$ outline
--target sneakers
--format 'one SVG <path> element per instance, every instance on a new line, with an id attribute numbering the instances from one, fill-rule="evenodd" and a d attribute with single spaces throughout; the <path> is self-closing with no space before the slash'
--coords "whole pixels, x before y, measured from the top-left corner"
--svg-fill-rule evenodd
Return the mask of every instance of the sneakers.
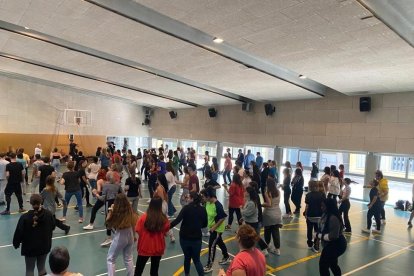
<path id="1" fill-rule="evenodd" d="M 204 273 L 208 273 L 213 271 L 212 265 L 210 264 L 205 266 L 204 265 L 203 271 L 204 269 Z"/>
<path id="2" fill-rule="evenodd" d="M 151 202 L 151 199 L 150 199 L 146 202 L 149 203 Z"/>
<path id="3" fill-rule="evenodd" d="M 109 246 L 112 242 L 112 238 L 108 237 L 110 238 L 106 238 L 100 245 L 101 247 L 105 247 Z"/>
<path id="4" fill-rule="evenodd" d="M 94 225 L 92 224 L 88 224 L 88 225 L 83 227 L 84 230 L 93 230 L 94 229 Z"/>
<path id="5" fill-rule="evenodd" d="M 23 213 L 27 211 L 23 208 L 21 208 L 17 211 L 20 213 Z"/>
<path id="6" fill-rule="evenodd" d="M 226 225 L 225 228 L 226 232 L 227 231 L 231 230 L 231 225 Z"/>
<path id="7" fill-rule="evenodd" d="M 88 208 L 94 207 L 93 206 L 93 205 L 89 203 L 85 206 Z"/>
<path id="8" fill-rule="evenodd" d="M 373 229 L 372 232 L 374 234 L 381 234 L 381 231 L 376 229 Z"/>
<path id="9" fill-rule="evenodd" d="M 411 222 L 408 222 L 408 228 L 412 228 L 413 226 Z"/>
<path id="10" fill-rule="evenodd" d="M 361 229 L 361 232 L 365 233 L 370 234 L 371 230 L 370 232 L 370 229 L 366 228 L 362 228 L 364 229 Z"/>
<path id="11" fill-rule="evenodd" d="M 311 251 L 315 253 L 319 253 L 319 249 L 314 246 L 312 246 L 311 249 Z"/>
<path id="12" fill-rule="evenodd" d="M 280 256 L 281 252 L 280 254 L 280 249 L 275 249 L 274 254 L 278 256 Z"/>
<path id="13" fill-rule="evenodd" d="M 264 256 L 268 256 L 269 254 L 269 253 L 267 249 L 263 249 L 262 252 Z"/>
<path id="14" fill-rule="evenodd" d="M 171 243 L 175 243 L 176 239 L 175 239 L 174 235 L 171 235 L 170 237 L 170 241 Z"/>
<path id="15" fill-rule="evenodd" d="M 209 237 L 210 236 L 210 232 L 207 232 L 202 234 L 204 238 L 205 237 Z"/>
<path id="16" fill-rule="evenodd" d="M 58 205 L 57 203 L 57 208 L 62 208 L 63 206 L 60 202 Z"/>
<path id="17" fill-rule="evenodd" d="M 5 210 L 1 212 L 0 215 L 10 215 L 10 211 L 9 210 Z"/>
<path id="18" fill-rule="evenodd" d="M 220 261 L 219 262 L 220 266 L 221 265 L 229 264 L 231 262 L 230 257 L 230 256 L 226 257 L 222 257 L 224 258 Z"/>
<path id="19" fill-rule="evenodd" d="M 382 219 L 381 222 L 382 225 L 385 225 L 386 224 L 386 220 L 384 219 Z"/>
<path id="20" fill-rule="evenodd" d="M 79 218 L 78 222 L 81 223 L 83 223 L 83 218 Z"/>
<path id="21" fill-rule="evenodd" d="M 286 214 L 281 217 L 285 218 L 292 218 L 292 214 Z"/>
<path id="22" fill-rule="evenodd" d="M 75 205 L 74 210 L 78 211 L 80 209 L 78 208 L 80 207 L 76 206 Z"/>
<path id="23" fill-rule="evenodd" d="M 59 220 L 63 222 L 66 221 L 66 217 L 63 217 L 59 218 Z"/>
<path id="24" fill-rule="evenodd" d="M 65 229 L 65 234 L 66 236 L 69 232 L 71 227 L 70 226 L 66 226 L 68 227 Z"/>

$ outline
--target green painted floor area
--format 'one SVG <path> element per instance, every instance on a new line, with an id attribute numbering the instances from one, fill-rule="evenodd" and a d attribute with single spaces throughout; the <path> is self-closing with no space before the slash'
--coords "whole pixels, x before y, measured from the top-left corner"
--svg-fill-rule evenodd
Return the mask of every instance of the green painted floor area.
<path id="1" fill-rule="evenodd" d="M 411 275 L 414 268 L 414 230 L 406 229 L 409 212 L 396 211 L 390 207 L 387 208 L 387 223 L 383 228 L 381 235 L 369 236 L 359 232 L 366 222 L 366 204 L 362 202 L 352 201 L 350 216 L 353 230 L 353 234 L 347 237 L 349 242 L 347 251 L 339 260 L 343 275 Z M 103 223 L 103 215 L 98 213 L 94 231 L 85 231 L 81 228 L 89 221 L 91 209 L 85 208 L 85 224 L 79 224 L 77 214 L 73 208 L 68 211 L 67 222 L 71 227 L 71 231 L 67 237 L 59 228 L 54 232 L 53 245 L 64 245 L 69 249 L 71 256 L 70 271 L 82 272 L 85 276 L 106 275 L 106 256 L 108 248 L 102 248 L 98 245 L 105 239 L 105 229 Z M 319 275 L 318 264 L 319 256 L 307 249 L 306 238 L 306 225 L 303 216 L 284 221 L 285 225 L 281 231 L 281 256 L 270 255 L 267 260 L 269 275 Z M 20 214 L 0 217 L 0 275 L 24 275 L 24 259 L 20 255 L 20 250 L 15 250 L 11 245 L 14 230 Z M 182 252 L 178 240 L 178 230 L 173 230 L 178 241 L 172 245 L 167 238 L 167 248 L 160 265 L 159 275 L 163 276 L 172 275 L 179 270 L 183 262 Z M 237 254 L 238 250 L 236 242 L 231 238 L 235 236 L 236 225 L 232 231 L 225 232 L 224 239 L 231 239 L 226 243 L 230 254 Z M 117 263 L 118 275 L 125 275 L 122 259 L 120 256 Z M 224 203 L 225 209 L 227 204 L 223 191 L 219 189 L 217 198 Z M 146 210 L 146 199 L 142 199 L 139 208 L 141 212 Z M 12 212 L 17 210 L 16 198 L 12 198 Z M 216 275 L 220 266 L 216 264 L 212 275 Z M 175 205 L 179 205 L 177 192 L 174 197 Z M 150 264 L 146 266 L 145 275 L 149 275 Z M 207 258 L 205 254 L 201 259 L 204 264 Z M 57 217 L 61 216 L 62 209 L 57 211 Z M 191 275 L 197 275 L 192 266 Z M 219 252 L 216 261 L 222 258 Z M 29 209 L 29 204 L 25 201 L 25 207 Z M 207 247 L 207 238 L 203 247 Z M 283 212 L 285 206 L 281 206 Z M 134 257 L 136 261 L 136 251 Z"/>

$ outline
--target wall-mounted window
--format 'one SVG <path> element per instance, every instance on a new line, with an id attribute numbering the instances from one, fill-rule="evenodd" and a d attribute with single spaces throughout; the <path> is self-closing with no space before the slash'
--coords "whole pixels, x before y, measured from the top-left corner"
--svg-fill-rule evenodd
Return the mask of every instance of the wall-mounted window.
<path id="1" fill-rule="evenodd" d="M 381 155 L 380 160 L 380 168 L 382 171 L 384 175 L 393 177 L 404 178 L 406 177 L 406 170 L 408 161 L 408 157 L 397 156 L 393 156 Z"/>
<path id="2" fill-rule="evenodd" d="M 310 151 L 300 150 L 299 153 L 299 160 L 302 164 L 302 166 L 307 167 L 312 167 L 312 163 L 317 161 L 317 152 L 315 151 Z M 295 165 L 294 163 L 293 165 Z"/>
<path id="3" fill-rule="evenodd" d="M 414 158 L 410 158 L 409 161 L 408 174 L 408 178 L 410 179 L 414 179 Z"/>

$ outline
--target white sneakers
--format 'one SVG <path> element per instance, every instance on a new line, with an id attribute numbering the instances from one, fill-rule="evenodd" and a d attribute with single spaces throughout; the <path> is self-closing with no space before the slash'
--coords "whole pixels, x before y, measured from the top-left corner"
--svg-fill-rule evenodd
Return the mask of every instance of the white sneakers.
<path id="1" fill-rule="evenodd" d="M 104 242 L 101 243 L 100 246 L 103 247 L 109 246 L 112 242 L 112 238 L 110 237 L 109 237 L 105 239 Z"/>
<path id="2" fill-rule="evenodd" d="M 366 228 L 362 228 L 364 229 L 361 229 L 361 232 L 365 233 L 370 234 L 371 230 L 370 232 L 370 229 Z"/>
<path id="3" fill-rule="evenodd" d="M 269 253 L 267 249 L 263 249 L 262 252 L 264 256 L 268 256 L 269 254 Z"/>
<path id="4" fill-rule="evenodd" d="M 84 230 L 93 230 L 94 228 L 93 224 L 88 224 L 88 225 L 83 227 Z"/>
<path id="5" fill-rule="evenodd" d="M 280 256 L 280 249 L 275 248 L 273 245 L 269 245 L 267 250 L 269 250 L 267 251 L 278 256 Z"/>

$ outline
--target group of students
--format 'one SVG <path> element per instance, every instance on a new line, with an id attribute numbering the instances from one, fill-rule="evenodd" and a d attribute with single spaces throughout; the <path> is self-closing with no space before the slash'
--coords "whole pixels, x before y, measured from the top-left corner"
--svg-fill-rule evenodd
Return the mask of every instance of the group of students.
<path id="1" fill-rule="evenodd" d="M 22 253 L 26 258 L 26 275 L 31 275 L 36 261 L 39 272 L 43 269 L 47 254 L 51 247 L 51 233 L 56 226 L 68 233 L 71 227 L 62 223 L 66 220 L 67 204 L 72 196 L 76 197 L 80 224 L 83 220 L 81 174 L 75 171 L 76 164 L 90 172 L 85 175 L 86 191 L 90 185 L 95 200 L 89 224 L 83 228 L 89 230 L 93 229 L 97 212 L 104 206 L 107 237 L 101 246 L 110 246 L 107 259 L 108 275 L 115 275 L 115 262 L 118 255 L 122 254 L 128 275 L 142 275 L 146 262 L 151 259 L 150 275 L 158 275 L 159 264 L 165 249 L 165 236 L 169 234 L 171 242 L 176 242 L 172 231 L 180 222 L 179 242 L 184 254 L 184 273 L 189 276 L 191 260 L 199 276 L 211 272 L 216 254 L 216 246 L 220 247 L 223 257 L 218 263 L 222 265 L 231 263 L 226 273 L 221 271 L 219 275 L 264 275 L 266 270 L 266 257 L 270 253 L 280 255 L 280 229 L 283 224 L 283 217 L 291 217 L 290 197 L 296 208 L 294 214 L 300 214 L 304 180 L 300 161 L 296 166 L 294 177 L 290 163 L 286 161 L 283 173 L 283 184 L 278 185 L 278 176 L 275 161 L 263 162 L 260 169 L 253 158 L 247 166 L 239 160 L 232 169 L 233 176 L 229 184 L 222 185 L 228 196 L 229 214 L 225 213 L 223 206 L 216 197 L 216 190 L 221 187 L 211 169 L 205 170 L 204 189 L 200 189 L 197 170 L 190 153 L 183 167 L 176 157 L 181 155 L 178 150 L 165 157 L 164 151 L 144 150 L 142 167 L 149 163 L 148 187 L 151 196 L 147 211 L 139 217 L 137 213 L 138 199 L 142 196 L 140 179 L 135 174 L 142 171 L 131 154 L 126 163 L 120 152 L 111 155 L 104 148 L 89 166 L 80 153 L 75 159 L 80 162 L 67 162 L 68 171 L 62 174 L 59 183 L 65 186 L 65 200 L 55 187 L 56 172 L 47 176 L 40 195 L 33 194 L 31 198 L 32 210 L 21 217 L 17 226 L 13 244 L 17 247 L 22 243 Z M 343 176 L 343 165 L 338 172 L 335 167 L 326 167 L 320 181 L 317 180 L 318 168 L 313 164 L 308 192 L 305 198 L 306 207 L 303 214 L 306 218 L 308 248 L 315 252 L 320 252 L 319 243 L 323 246 L 320 261 L 320 275 L 329 275 L 329 269 L 336 275 L 341 275 L 337 259 L 346 249 L 346 241 L 342 232 L 352 232 L 348 214 L 352 180 Z M 368 229 L 373 215 L 377 219 L 383 212 L 383 203 L 388 197 L 376 187 L 381 186 L 388 188 L 381 172 L 377 170 L 370 194 L 371 200 L 367 217 Z M 238 226 L 236 237 L 241 250 L 232 261 L 222 237 L 224 232 L 231 229 L 235 212 Z M 30 229 L 36 235 L 44 237 L 42 252 L 27 250 L 30 246 L 39 247 L 27 233 Z M 208 247 L 208 260 L 205 266 L 201 264 L 200 255 L 203 236 L 209 236 Z M 180 200 L 182 208 L 177 216 L 172 199 L 178 184 L 183 190 Z M 63 200 L 63 217 L 58 220 L 54 215 L 57 207 L 56 198 Z M 287 215 L 283 216 L 279 205 L 281 194 L 279 188 L 283 189 Z M 138 256 L 134 270 L 132 254 L 134 243 L 138 238 Z M 128 176 L 122 189 L 121 181 L 123 169 L 127 171 Z M 179 181 L 178 172 L 183 168 L 184 180 Z M 102 166 L 104 157 L 109 159 L 108 166 Z M 9 166 L 7 173 L 13 181 L 12 171 Z M 264 226 L 264 241 L 259 235 Z M 22 165 L 17 169 L 22 177 Z M 377 230 L 382 222 L 377 220 Z"/>

